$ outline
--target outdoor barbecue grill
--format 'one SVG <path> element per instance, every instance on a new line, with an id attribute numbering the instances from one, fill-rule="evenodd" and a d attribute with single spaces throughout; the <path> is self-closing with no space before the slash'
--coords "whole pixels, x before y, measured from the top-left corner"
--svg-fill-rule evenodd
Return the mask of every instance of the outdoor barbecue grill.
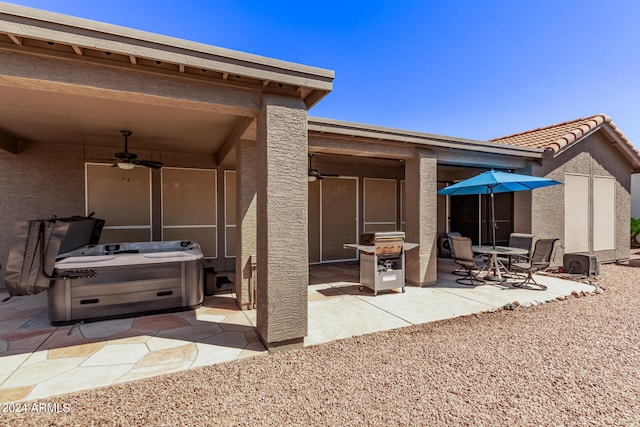
<path id="1" fill-rule="evenodd" d="M 400 231 L 384 232 L 366 233 L 361 235 L 359 244 L 345 244 L 344 247 L 357 248 L 360 252 L 360 291 L 365 286 L 373 291 L 375 296 L 380 291 L 401 288 L 403 293 L 405 292 L 405 263 L 404 252 L 418 246 L 417 244 L 405 242 L 405 233 Z"/>

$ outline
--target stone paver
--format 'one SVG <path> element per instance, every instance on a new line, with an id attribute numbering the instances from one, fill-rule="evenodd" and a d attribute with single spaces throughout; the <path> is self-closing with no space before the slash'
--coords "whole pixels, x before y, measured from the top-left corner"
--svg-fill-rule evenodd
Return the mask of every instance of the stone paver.
<path id="1" fill-rule="evenodd" d="M 66 372 L 62 375 L 43 381 L 38 382 L 29 395 L 29 399 L 40 399 L 57 394 L 68 393 L 105 386 L 112 384 L 132 368 L 132 365 L 123 364 L 117 365 L 93 367 L 77 367 Z"/>
<path id="2" fill-rule="evenodd" d="M 2 383 L 2 388 L 9 388 L 14 387 L 35 385 L 56 377 L 61 374 L 65 373 L 78 366 L 86 358 L 66 358 L 60 359 L 43 360 L 25 367 L 20 367 Z"/>
<path id="3" fill-rule="evenodd" d="M 104 338 L 112 335 L 117 334 L 132 328 L 132 326 L 134 319 L 116 319 L 112 320 L 109 320 L 83 324 L 79 326 L 83 336 L 89 338 Z"/>
<path id="4" fill-rule="evenodd" d="M 166 315 L 161 315 L 145 317 L 141 317 L 134 319 L 132 327 L 139 330 L 148 330 L 152 331 L 163 330 L 167 330 L 184 327 L 190 325 L 187 321 L 177 316 L 168 314 Z"/>
<path id="5" fill-rule="evenodd" d="M 82 366 L 106 366 L 113 365 L 115 360 L 120 364 L 134 364 L 138 362 L 149 353 L 149 348 L 144 344 L 116 344 L 112 345 L 107 345 L 99 350 L 82 363 Z"/>
<path id="6" fill-rule="evenodd" d="M 91 356 L 101 349 L 106 345 L 104 342 L 96 342 L 94 343 L 89 343 L 85 344 L 66 347 L 54 348 L 48 351 L 48 358 L 51 359 L 63 358 L 78 357 L 87 357 Z"/>
<path id="7" fill-rule="evenodd" d="M 149 353 L 146 355 L 135 364 L 134 368 L 139 368 L 152 367 L 162 365 L 182 364 L 183 363 L 194 361 L 197 355 L 197 347 L 195 343 L 186 344 L 182 343 L 183 345 L 176 347 L 166 348 Z"/>

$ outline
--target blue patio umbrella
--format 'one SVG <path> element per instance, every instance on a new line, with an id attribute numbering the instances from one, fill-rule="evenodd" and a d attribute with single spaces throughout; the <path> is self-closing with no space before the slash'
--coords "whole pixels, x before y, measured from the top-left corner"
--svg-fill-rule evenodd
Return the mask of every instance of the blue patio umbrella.
<path id="1" fill-rule="evenodd" d="M 458 195 L 490 194 L 491 199 L 492 231 L 493 245 L 495 249 L 495 231 L 496 227 L 495 218 L 494 193 L 525 191 L 564 183 L 552 179 L 499 171 L 490 170 L 444 188 L 438 191 L 437 194 L 453 196 Z"/>

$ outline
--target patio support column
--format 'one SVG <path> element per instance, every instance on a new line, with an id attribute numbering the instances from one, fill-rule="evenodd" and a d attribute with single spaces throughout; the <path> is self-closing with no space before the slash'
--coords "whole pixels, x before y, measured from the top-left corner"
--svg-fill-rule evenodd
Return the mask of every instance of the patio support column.
<path id="1" fill-rule="evenodd" d="M 307 170 L 308 128 L 306 107 L 301 99 L 265 93 L 257 122 L 256 164 L 257 194 L 257 327 L 260 338 L 270 351 L 302 346 L 307 330 L 308 243 L 308 187 Z"/>
<path id="2" fill-rule="evenodd" d="M 418 248 L 406 252 L 406 278 L 408 283 L 419 286 L 434 285 L 437 279 L 437 249 L 436 245 L 437 227 L 437 160 L 431 157 L 427 151 L 419 150 L 414 157 L 406 160 L 405 165 L 405 188 L 406 196 L 405 200 L 406 214 L 406 241 L 420 244 Z"/>
<path id="3" fill-rule="evenodd" d="M 254 309 L 254 296 L 250 293 L 252 285 L 256 284 L 252 269 L 252 263 L 255 263 L 257 230 L 256 217 L 256 164 L 255 141 L 243 140 L 238 140 L 236 144 L 236 250 L 235 281 L 236 299 L 241 309 Z"/>

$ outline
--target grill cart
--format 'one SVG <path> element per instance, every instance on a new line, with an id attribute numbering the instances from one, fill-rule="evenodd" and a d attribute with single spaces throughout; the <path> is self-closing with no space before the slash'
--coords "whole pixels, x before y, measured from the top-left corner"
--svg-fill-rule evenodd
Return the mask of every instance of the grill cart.
<path id="1" fill-rule="evenodd" d="M 405 263 L 404 252 L 418 246 L 418 244 L 405 242 L 405 233 L 400 231 L 384 232 L 366 233 L 361 235 L 359 244 L 345 244 L 344 248 L 357 248 L 360 252 L 360 291 L 365 286 L 373 291 L 375 296 L 380 291 L 401 288 L 403 293 L 405 292 Z"/>

